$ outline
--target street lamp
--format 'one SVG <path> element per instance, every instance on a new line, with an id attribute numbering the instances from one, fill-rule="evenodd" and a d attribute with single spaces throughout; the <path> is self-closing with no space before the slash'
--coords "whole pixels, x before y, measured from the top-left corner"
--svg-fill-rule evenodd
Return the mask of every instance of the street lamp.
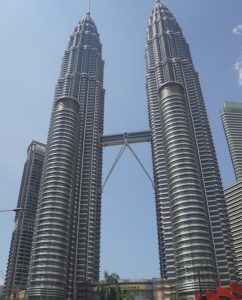
<path id="1" fill-rule="evenodd" d="M 14 209 L 10 209 L 0 210 L 0 214 L 2 212 L 14 211 L 12 212 L 25 211 L 25 209 L 23 208 L 16 208 Z"/>

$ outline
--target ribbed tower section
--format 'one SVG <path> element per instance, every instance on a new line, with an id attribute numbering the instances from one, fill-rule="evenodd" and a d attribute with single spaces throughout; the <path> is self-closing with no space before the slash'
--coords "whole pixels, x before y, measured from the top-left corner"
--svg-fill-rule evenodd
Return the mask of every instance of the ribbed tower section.
<path id="1" fill-rule="evenodd" d="M 14 230 L 12 236 L 5 280 L 4 291 L 4 295 L 6 299 L 9 299 L 17 294 L 20 290 L 26 290 L 27 282 L 28 270 L 30 262 L 30 258 L 36 214 L 39 192 L 44 161 L 45 145 L 36 141 L 32 141 L 27 150 L 27 159 L 24 166 L 20 190 L 18 199 L 17 208 L 23 208 L 24 210 L 16 211 Z"/>
<path id="2" fill-rule="evenodd" d="M 152 147 L 154 174 L 156 189 L 156 202 L 159 248 L 161 276 L 178 281 L 178 289 L 181 299 L 187 297 L 198 290 L 198 284 L 204 289 L 211 289 L 216 283 L 217 275 L 220 284 L 225 285 L 236 280 L 228 219 L 217 161 L 206 111 L 198 77 L 193 65 L 188 45 L 185 40 L 181 29 L 171 12 L 157 0 L 149 20 L 147 35 L 146 55 L 148 104 L 150 125 L 152 133 Z M 174 220 L 174 209 L 173 192 L 170 185 L 171 173 L 181 171 L 180 162 L 176 162 L 179 146 L 174 144 L 174 163 L 170 165 L 167 153 L 167 142 L 164 121 L 165 115 L 171 112 L 162 105 L 162 93 L 157 93 L 164 83 L 175 82 L 174 85 L 181 84 L 184 88 L 184 98 L 187 102 L 186 118 L 190 119 L 189 134 L 191 138 L 193 151 L 185 149 L 186 145 L 184 140 L 184 150 L 186 154 L 183 159 L 184 173 L 180 174 L 177 179 L 181 180 L 180 176 L 186 176 L 184 183 L 188 184 L 185 191 L 182 183 L 177 189 L 181 198 L 174 201 L 179 205 L 180 213 L 178 220 L 181 216 L 188 220 L 180 223 L 178 232 Z M 194 171 L 198 177 L 192 179 L 187 172 L 187 158 L 196 162 Z M 178 124 L 177 110 L 174 106 L 173 115 L 169 121 L 171 126 Z M 182 132 L 174 129 L 170 140 L 179 139 Z M 202 248 L 198 239 L 208 240 L 206 246 Z M 197 200 L 192 201 L 194 192 L 200 195 Z M 186 265 L 190 259 L 190 267 Z M 190 212 L 190 227 L 188 215 Z M 215 257 L 215 266 L 212 258 Z"/>
<path id="3" fill-rule="evenodd" d="M 167 82 L 160 87 L 160 105 L 162 129 L 162 136 L 164 143 L 164 157 L 166 164 L 169 201 L 175 259 L 177 290 L 177 295 L 184 295 L 185 299 L 195 289 L 199 290 L 199 281 L 195 279 L 200 269 L 201 261 L 206 267 L 206 278 L 202 279 L 203 288 L 210 289 L 214 289 L 216 282 L 216 270 L 214 258 L 213 246 L 210 232 L 210 228 L 201 173 L 194 134 L 191 130 L 192 125 L 188 103 L 186 99 L 184 87 L 176 82 Z"/>
<path id="4" fill-rule="evenodd" d="M 85 293 L 84 288 L 88 282 L 99 280 L 100 236 L 101 192 L 102 148 L 100 141 L 103 131 L 104 100 L 102 47 L 96 27 L 89 13 L 80 21 L 71 37 L 63 58 L 60 76 L 56 88 L 49 131 L 45 161 L 35 230 L 35 234 L 29 278 L 28 291 L 29 299 L 85 299 Z"/>

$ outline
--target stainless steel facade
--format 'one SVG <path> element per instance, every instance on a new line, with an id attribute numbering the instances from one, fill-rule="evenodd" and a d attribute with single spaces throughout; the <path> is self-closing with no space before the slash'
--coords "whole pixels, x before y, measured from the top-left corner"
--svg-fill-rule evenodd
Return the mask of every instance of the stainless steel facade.
<path id="1" fill-rule="evenodd" d="M 229 218 L 233 241 L 235 253 L 236 261 L 238 268 L 240 280 L 242 281 L 242 217 L 241 219 L 242 213 L 242 181 L 240 181 L 225 189 L 225 194 L 226 202 L 228 210 L 228 214 Z"/>
<path id="2" fill-rule="evenodd" d="M 64 55 L 59 79 L 57 84 L 49 131 L 43 175 L 38 208 L 28 286 L 28 294 L 30 299 L 86 299 L 82 295 L 83 287 L 87 282 L 99 279 L 100 242 L 101 184 L 102 151 L 101 138 L 103 131 L 104 100 L 102 47 L 96 27 L 89 13 L 79 22 L 70 38 L 67 50 Z"/>
<path id="3" fill-rule="evenodd" d="M 222 187 L 212 139 L 198 77 L 193 65 L 188 45 L 176 20 L 166 7 L 157 0 L 147 30 L 146 62 L 147 68 L 147 89 L 151 137 L 149 131 L 138 134 L 103 138 L 104 97 L 102 47 L 96 27 L 89 13 L 77 25 L 71 37 L 63 58 L 61 70 L 56 89 L 49 130 L 34 236 L 28 283 L 28 299 L 57 300 L 87 299 L 91 284 L 99 280 L 102 156 L 102 148 L 125 141 L 146 142 L 151 140 L 153 157 L 161 277 L 177 282 L 178 299 L 190 299 L 198 289 L 213 289 L 219 283 L 223 285 L 236 280 L 229 228 Z"/>
<path id="4" fill-rule="evenodd" d="M 234 247 L 236 260 L 238 266 L 239 276 L 242 281 L 242 221 L 241 217 L 242 211 L 242 148 L 242 102 L 224 102 L 224 108 L 221 114 L 222 120 L 227 141 L 232 161 L 237 182 L 233 185 L 225 189 L 225 197 L 228 210 L 228 213 L 231 229 Z"/>
<path id="5" fill-rule="evenodd" d="M 223 111 L 221 114 L 222 120 L 227 141 L 234 169 L 236 180 L 238 181 L 242 180 L 242 102 L 225 102 Z"/>
<path id="6" fill-rule="evenodd" d="M 162 136 L 164 143 L 164 157 L 166 166 L 170 212 L 175 260 L 176 274 L 177 294 L 186 297 L 195 289 L 199 290 L 200 281 L 196 279 L 200 271 L 202 261 L 203 263 L 203 273 L 206 266 L 206 277 L 203 277 L 203 287 L 210 290 L 216 286 L 217 280 L 214 254 L 206 202 L 196 144 L 194 133 L 191 131 L 192 125 L 188 102 L 185 95 L 185 91 L 182 85 L 176 82 L 167 82 L 160 87 L 160 104 L 161 118 Z"/>
<path id="7" fill-rule="evenodd" d="M 156 202 L 160 263 L 161 276 L 178 282 L 177 288 L 179 299 L 189 299 L 198 289 L 199 285 L 204 289 L 210 289 L 216 286 L 216 276 L 221 285 L 226 285 L 231 281 L 235 281 L 236 277 L 230 231 L 222 186 L 214 147 L 198 76 L 193 65 L 189 49 L 180 27 L 168 8 L 157 0 L 150 17 L 147 33 L 146 58 L 147 76 L 147 88 L 149 116 L 152 138 L 152 145 L 154 176 L 156 191 Z M 169 106 L 164 107 L 162 86 L 171 82 L 175 85 L 180 84 L 184 87 L 184 95 L 174 99 L 174 103 L 173 112 Z M 175 185 L 175 173 L 180 184 L 173 193 L 171 183 Z M 179 106 L 183 101 L 187 101 L 186 109 L 181 113 Z M 185 128 L 176 130 L 177 125 Z M 201 248 L 201 242 L 204 238 L 203 246 Z M 190 123 L 185 124 L 185 119 Z M 176 222 L 179 222 L 178 230 Z M 190 143 L 188 150 L 188 140 Z"/>
<path id="8" fill-rule="evenodd" d="M 27 159 L 25 163 L 22 178 L 18 201 L 17 208 L 24 208 L 25 212 L 20 210 L 16 212 L 15 221 L 15 227 L 12 236 L 9 255 L 4 288 L 4 294 L 7 300 L 12 295 L 14 295 L 20 291 L 26 289 L 28 272 L 34 228 L 39 192 L 45 152 L 45 145 L 36 141 L 32 141 L 27 151 Z"/>

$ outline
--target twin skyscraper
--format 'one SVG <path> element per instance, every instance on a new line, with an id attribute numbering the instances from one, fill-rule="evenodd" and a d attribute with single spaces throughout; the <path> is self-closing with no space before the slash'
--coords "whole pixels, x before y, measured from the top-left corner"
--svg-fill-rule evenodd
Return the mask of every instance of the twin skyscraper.
<path id="1" fill-rule="evenodd" d="M 147 92 L 154 177 L 161 277 L 176 282 L 178 299 L 185 300 L 193 299 L 193 295 L 201 289 L 212 290 L 219 285 L 226 285 L 237 280 L 237 276 L 224 196 L 214 147 L 198 76 L 194 68 L 188 45 L 176 20 L 167 7 L 156 0 L 149 22 L 147 32 L 147 41 L 145 50 L 147 77 Z M 29 299 L 63 300 L 70 299 L 83 299 L 84 291 L 89 282 L 97 282 L 99 278 L 101 201 L 104 106 L 104 90 L 103 86 L 104 64 L 102 57 L 102 48 L 96 26 L 89 11 L 76 27 L 70 38 L 68 47 L 64 54 L 60 74 L 56 88 L 48 136 L 33 237 L 27 284 Z"/>

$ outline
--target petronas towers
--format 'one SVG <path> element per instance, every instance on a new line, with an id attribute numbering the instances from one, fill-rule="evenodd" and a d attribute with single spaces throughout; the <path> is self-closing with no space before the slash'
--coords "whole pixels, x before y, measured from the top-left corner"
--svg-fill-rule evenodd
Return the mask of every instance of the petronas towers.
<path id="1" fill-rule="evenodd" d="M 103 84 L 103 61 L 101 55 L 101 45 L 95 24 L 88 13 L 84 19 L 78 24 L 70 38 L 69 44 L 63 58 L 60 76 L 57 83 L 47 143 L 46 152 L 34 238 L 32 256 L 30 266 L 29 287 L 29 299 L 76 299 L 81 296 L 83 284 L 87 281 L 99 280 L 100 234 L 101 194 L 102 148 L 100 141 L 103 130 L 104 93 Z"/>
<path id="2" fill-rule="evenodd" d="M 157 0 L 148 24 L 147 35 L 146 56 L 147 74 L 147 89 L 152 143 L 154 174 L 156 186 L 156 200 L 159 242 L 161 275 L 176 280 L 178 293 L 185 298 L 201 285 L 203 289 L 213 289 L 218 283 L 225 285 L 236 280 L 229 227 L 222 186 L 218 166 L 198 76 L 193 65 L 190 52 L 180 27 L 174 17 L 165 6 Z"/>
<path id="3" fill-rule="evenodd" d="M 232 281 L 237 281 L 230 238 L 230 233 L 222 186 L 212 138 L 198 76 L 193 65 L 188 45 L 176 20 L 167 7 L 156 0 L 148 25 L 146 50 L 147 90 L 155 189 L 161 277 L 176 281 L 178 299 L 191 299 L 201 286 L 203 290 L 213 290 L 218 284 L 227 285 Z M 70 299 L 86 299 L 87 284 L 99 281 L 101 200 L 104 100 L 102 47 L 96 27 L 89 12 L 75 28 L 63 57 L 60 75 L 56 87 L 45 157 L 34 235 L 28 282 L 28 291 L 29 299 L 63 300 Z"/>

